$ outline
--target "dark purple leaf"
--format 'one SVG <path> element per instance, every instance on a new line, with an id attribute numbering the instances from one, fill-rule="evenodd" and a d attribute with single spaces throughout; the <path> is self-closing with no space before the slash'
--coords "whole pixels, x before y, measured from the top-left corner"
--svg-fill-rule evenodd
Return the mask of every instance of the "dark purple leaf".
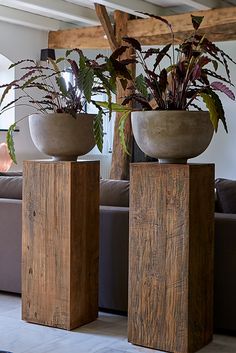
<path id="1" fill-rule="evenodd" d="M 135 101 L 141 104 L 143 108 L 147 109 L 148 110 L 152 110 L 152 109 L 149 103 L 143 96 L 136 94 L 132 94 L 128 96 L 123 100 L 122 105 L 126 105 L 131 101 Z"/>
<path id="2" fill-rule="evenodd" d="M 201 68 L 207 64 L 213 61 L 208 57 L 206 56 L 201 56 L 198 60 L 197 64 L 198 62 L 198 64 Z"/>
<path id="3" fill-rule="evenodd" d="M 135 59 L 123 59 L 125 60 L 120 60 L 120 63 L 124 65 L 128 65 L 133 63 L 137 63 L 137 60 Z"/>
<path id="4" fill-rule="evenodd" d="M 67 59 L 68 62 L 71 66 L 71 68 L 75 77 L 78 77 L 79 73 L 79 68 L 75 60 Z"/>
<path id="5" fill-rule="evenodd" d="M 154 71 L 155 71 L 157 66 L 159 65 L 161 61 L 167 54 L 169 50 L 172 45 L 173 44 L 167 44 L 159 53 L 157 56 L 153 67 Z"/>
<path id="6" fill-rule="evenodd" d="M 229 83 L 231 82 L 227 79 L 226 79 L 220 75 L 215 72 L 208 69 L 203 69 L 202 71 L 207 75 L 218 79 L 224 82 Z"/>
<path id="7" fill-rule="evenodd" d="M 101 58 L 106 58 L 106 56 L 102 54 L 98 54 L 95 59 L 97 60 Z"/>
<path id="8" fill-rule="evenodd" d="M 233 92 L 225 85 L 223 83 L 214 81 L 214 82 L 211 83 L 211 87 L 216 90 L 220 91 L 227 95 L 230 99 L 235 100 L 235 96 Z"/>
<path id="9" fill-rule="evenodd" d="M 124 78 L 128 80 L 132 80 L 132 77 L 129 71 L 126 66 L 121 63 L 117 60 L 110 58 L 110 61 L 113 67 L 114 71 L 119 78 Z"/>
<path id="10" fill-rule="evenodd" d="M 121 46 L 115 50 L 111 55 L 110 58 L 115 59 L 117 59 L 130 47 L 126 46 Z"/>
<path id="11" fill-rule="evenodd" d="M 123 40 L 124 41 L 128 43 L 136 50 L 140 52 L 142 51 L 141 45 L 138 40 L 137 40 L 134 38 L 128 37 L 126 36 L 122 38 Z"/>
<path id="12" fill-rule="evenodd" d="M 145 53 L 144 57 L 144 61 L 145 60 L 149 57 L 160 52 L 160 49 L 158 48 L 150 48 L 146 51 L 142 53 Z"/>
<path id="13" fill-rule="evenodd" d="M 161 92 L 164 92 L 166 89 L 168 83 L 167 78 L 167 73 L 166 69 L 164 69 L 160 72 L 159 85 Z"/>
<path id="14" fill-rule="evenodd" d="M 201 76 L 201 66 L 200 68 L 199 64 L 196 64 L 194 67 L 194 68 L 191 75 L 191 80 L 195 81 L 196 80 L 200 78 Z"/>
<path id="15" fill-rule="evenodd" d="M 193 26 L 195 30 L 199 30 L 198 29 L 202 22 L 204 18 L 204 16 L 195 16 L 191 15 L 192 21 Z"/>

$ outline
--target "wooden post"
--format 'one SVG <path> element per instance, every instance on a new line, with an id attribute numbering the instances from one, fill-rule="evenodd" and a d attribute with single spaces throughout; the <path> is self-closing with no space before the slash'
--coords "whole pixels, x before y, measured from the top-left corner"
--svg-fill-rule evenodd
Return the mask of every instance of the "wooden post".
<path id="1" fill-rule="evenodd" d="M 98 312 L 98 264 L 99 214 L 99 161 L 63 162 L 39 161 L 25 161 L 23 172 L 23 218 L 22 271 L 22 318 L 27 321 L 70 330 L 96 319 Z"/>
<path id="2" fill-rule="evenodd" d="M 111 169 L 110 176 L 111 179 L 129 179 L 129 165 L 131 161 L 131 156 L 124 152 L 120 142 L 119 132 L 118 128 L 120 119 L 123 113 L 117 113 L 116 118 L 114 132 L 113 148 Z M 129 15 L 120 11 L 115 11 L 114 15 L 115 19 L 116 36 L 116 40 L 119 45 L 123 44 L 122 43 L 122 39 L 127 33 L 127 24 Z M 125 138 L 128 149 L 132 155 L 132 132 L 130 116 L 127 120 L 125 131 Z M 117 81 L 117 95 L 116 99 L 117 103 L 122 103 L 124 96 L 128 95 L 132 92 L 129 88 L 125 90 L 123 89 L 121 84 Z M 122 55 L 121 59 L 126 59 L 131 58 L 135 51 L 131 48 Z M 132 74 L 136 73 L 135 72 L 135 64 L 130 64 L 129 68 Z"/>
<path id="3" fill-rule="evenodd" d="M 214 166 L 192 164 L 178 165 L 151 163 L 131 164 L 129 264 L 129 297 L 128 320 L 128 340 L 135 344 L 169 352 L 180 353 L 193 353 L 212 340 L 213 326 L 213 249 L 214 211 Z"/>

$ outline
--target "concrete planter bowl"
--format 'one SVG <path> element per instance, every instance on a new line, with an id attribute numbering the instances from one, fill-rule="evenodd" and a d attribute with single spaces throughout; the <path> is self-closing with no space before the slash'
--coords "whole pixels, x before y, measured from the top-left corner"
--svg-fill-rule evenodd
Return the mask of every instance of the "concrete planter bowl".
<path id="1" fill-rule="evenodd" d="M 76 161 L 78 156 L 84 155 L 90 151 L 95 146 L 95 142 L 93 132 L 93 122 L 95 115 L 91 114 L 77 114 L 76 119 L 69 114 L 63 113 L 51 113 L 49 114 L 34 114 L 29 116 L 29 127 L 32 140 L 38 150 L 51 157 L 56 161 Z"/>
<path id="2" fill-rule="evenodd" d="M 212 138 L 214 130 L 208 112 L 196 111 L 140 111 L 138 112 L 132 112 L 131 118 L 133 133 L 136 141 L 141 150 L 147 155 L 159 159 L 159 163 L 187 163 L 188 159 L 199 155 L 206 150 Z"/>

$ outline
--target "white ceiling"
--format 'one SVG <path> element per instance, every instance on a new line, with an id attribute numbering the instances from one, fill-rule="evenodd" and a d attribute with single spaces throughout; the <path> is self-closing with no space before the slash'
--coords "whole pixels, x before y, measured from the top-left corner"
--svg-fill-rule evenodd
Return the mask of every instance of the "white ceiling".
<path id="1" fill-rule="evenodd" d="M 41 29 L 46 31 L 72 27 L 77 27 L 93 25 L 98 25 L 100 24 L 93 6 L 95 2 L 106 6 L 112 18 L 112 11 L 116 9 L 141 17 L 146 17 L 140 11 L 157 15 L 168 15 L 176 13 L 190 12 L 195 10 L 205 10 L 218 7 L 226 7 L 236 5 L 236 0 L 148 0 L 98 0 L 94 1 L 90 0 L 0 0 L 0 20 L 3 21 L 18 24 L 29 27 Z"/>

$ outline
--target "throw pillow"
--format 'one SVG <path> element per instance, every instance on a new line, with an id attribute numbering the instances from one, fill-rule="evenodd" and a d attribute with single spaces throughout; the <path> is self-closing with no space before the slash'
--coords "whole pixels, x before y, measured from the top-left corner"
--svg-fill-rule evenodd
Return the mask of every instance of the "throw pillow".
<path id="1" fill-rule="evenodd" d="M 217 196 L 217 208 L 219 212 L 228 213 L 232 213 L 232 214 L 236 213 L 236 180 L 232 180 L 220 178 L 216 180 L 215 184 Z"/>
<path id="2" fill-rule="evenodd" d="M 100 205 L 109 206 L 129 207 L 129 181 L 123 180 L 101 179 L 100 182 Z"/>

